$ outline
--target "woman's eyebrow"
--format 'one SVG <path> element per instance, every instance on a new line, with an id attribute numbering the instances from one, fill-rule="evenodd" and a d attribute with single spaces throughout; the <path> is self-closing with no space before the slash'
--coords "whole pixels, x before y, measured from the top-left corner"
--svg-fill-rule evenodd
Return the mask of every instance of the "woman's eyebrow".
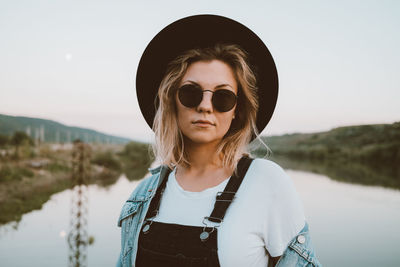
<path id="1" fill-rule="evenodd" d="M 226 87 L 231 87 L 233 90 L 233 87 L 231 85 L 227 84 L 221 84 L 215 87 L 217 90 L 217 88 Z"/>
<path id="2" fill-rule="evenodd" d="M 191 80 L 187 80 L 185 81 L 184 82 L 184 83 L 189 82 L 190 83 L 198 86 L 201 87 L 199 84 Z"/>
<path id="3" fill-rule="evenodd" d="M 234 88 L 230 85 L 228 84 L 221 84 L 214 87 L 216 89 L 224 87 L 231 87 L 232 89 Z M 192 84 L 196 85 L 202 88 L 202 86 L 196 82 L 191 80 L 187 80 L 183 82 L 184 85 L 187 81 L 188 82 Z"/>

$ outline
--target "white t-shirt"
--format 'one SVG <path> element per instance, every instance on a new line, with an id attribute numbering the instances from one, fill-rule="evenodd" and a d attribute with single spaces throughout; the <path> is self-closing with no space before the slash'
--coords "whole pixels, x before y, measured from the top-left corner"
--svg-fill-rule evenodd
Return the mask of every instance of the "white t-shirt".
<path id="1" fill-rule="evenodd" d="M 234 200 L 228 208 L 223 221 L 217 229 L 218 255 L 221 267 L 233 267 L 237 266 L 256 267 L 264 267 L 268 265 L 268 256 L 266 249 L 272 257 L 276 257 L 282 255 L 290 240 L 296 236 L 304 226 L 305 220 L 302 204 L 290 178 L 278 164 L 266 159 L 254 159 L 247 172 Z M 165 190 L 161 200 L 159 214 L 154 219 L 155 221 L 185 225 L 203 226 L 202 221 L 205 216 L 210 216 L 214 206 L 217 192 L 223 190 L 227 184 L 228 178 L 218 185 L 199 192 L 185 191 L 178 183 L 175 178 L 175 168 L 169 175 Z M 209 227 L 216 224 L 206 221 Z"/>

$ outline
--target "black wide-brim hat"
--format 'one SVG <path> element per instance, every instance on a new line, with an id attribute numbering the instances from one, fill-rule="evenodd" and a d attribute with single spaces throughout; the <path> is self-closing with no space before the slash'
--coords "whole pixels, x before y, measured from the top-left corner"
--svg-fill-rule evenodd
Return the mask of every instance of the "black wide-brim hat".
<path id="1" fill-rule="evenodd" d="M 248 53 L 248 62 L 251 68 L 256 75 L 257 81 L 259 108 L 257 115 L 256 122 L 257 129 L 260 134 L 266 126 L 271 118 L 276 105 L 278 94 L 278 77 L 276 67 L 273 59 L 268 49 L 261 39 L 252 31 L 242 24 L 236 21 L 222 16 L 214 15 L 196 15 L 183 18 L 172 23 L 160 31 L 151 41 L 146 48 L 140 60 L 137 71 L 136 82 L 137 97 L 141 111 L 151 129 L 157 108 L 155 102 L 160 84 L 165 74 L 168 64 L 178 56 L 188 50 L 195 48 L 202 48 L 211 47 L 218 43 L 233 44 L 237 44 Z"/>

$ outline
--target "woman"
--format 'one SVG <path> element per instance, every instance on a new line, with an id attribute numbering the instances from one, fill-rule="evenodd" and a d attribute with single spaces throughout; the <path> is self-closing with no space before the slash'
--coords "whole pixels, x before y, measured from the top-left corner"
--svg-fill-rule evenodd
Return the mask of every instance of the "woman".
<path id="1" fill-rule="evenodd" d="M 250 158 L 247 149 L 249 143 L 265 127 L 272 115 L 276 103 L 278 87 L 276 70 L 271 56 L 262 41 L 246 27 L 232 20 L 220 16 L 200 15 L 179 20 L 161 31 L 151 42 L 142 56 L 137 75 L 137 94 L 143 115 L 154 130 L 156 138 L 153 150 L 163 165 L 151 170 L 153 175 L 142 181 L 125 204 L 120 215 L 119 224 L 122 228 L 121 253 L 117 266 L 292 266 L 319 266 L 311 245 L 301 203 L 290 179 L 278 164 L 268 160 Z M 258 72 L 258 78 L 254 72 L 255 68 Z"/>

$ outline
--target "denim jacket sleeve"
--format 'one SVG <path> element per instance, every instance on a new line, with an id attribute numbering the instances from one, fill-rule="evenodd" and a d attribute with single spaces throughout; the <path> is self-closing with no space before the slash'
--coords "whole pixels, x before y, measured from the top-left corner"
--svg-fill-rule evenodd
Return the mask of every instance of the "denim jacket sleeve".
<path id="1" fill-rule="evenodd" d="M 149 207 L 150 202 L 155 193 L 159 179 L 161 170 L 161 166 L 153 169 L 149 169 L 152 175 L 144 179 L 135 189 L 127 201 L 123 205 L 118 221 L 118 227 L 121 227 L 121 251 L 116 266 L 119 267 L 129 267 L 134 266 L 136 256 L 139 233 L 143 223 L 143 221 Z"/>
<path id="2" fill-rule="evenodd" d="M 288 246 L 279 260 L 275 266 L 278 267 L 298 267 L 302 266 L 307 267 L 318 267 L 322 266 L 316 257 L 316 256 L 311 240 L 310 236 L 308 223 L 306 222 L 302 230 L 289 242 Z"/>

